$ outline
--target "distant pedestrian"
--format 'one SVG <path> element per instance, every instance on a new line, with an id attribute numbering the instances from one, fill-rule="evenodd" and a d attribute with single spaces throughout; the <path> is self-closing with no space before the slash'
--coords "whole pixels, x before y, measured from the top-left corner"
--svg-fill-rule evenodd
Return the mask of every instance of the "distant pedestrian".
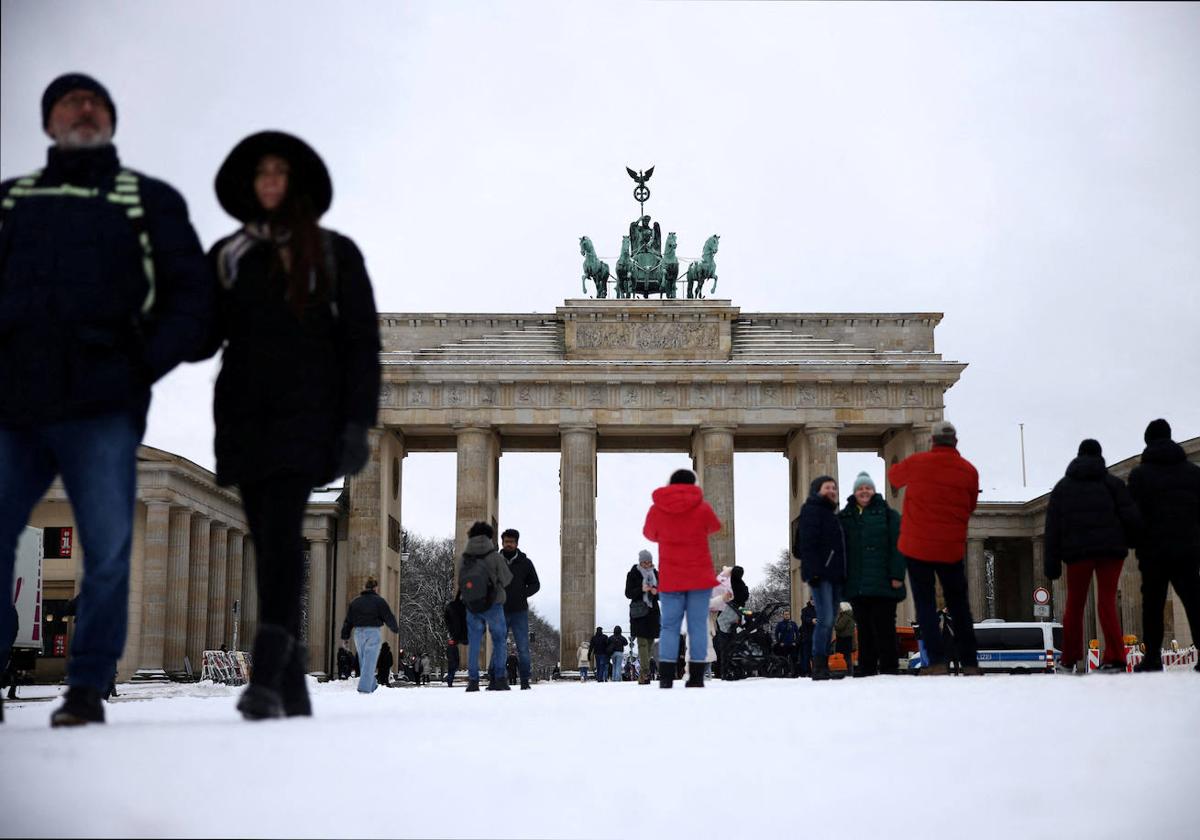
<path id="1" fill-rule="evenodd" d="M 800 677 L 811 677 L 811 664 L 816 622 L 816 606 L 810 597 L 801 611 L 800 618 L 800 640 L 799 655 Z"/>
<path id="2" fill-rule="evenodd" d="M 731 602 L 734 608 L 739 610 L 745 607 L 749 599 L 749 589 L 747 585 L 744 581 L 744 568 L 739 565 L 734 565 L 731 570 L 730 583 L 733 596 Z"/>
<path id="3" fill-rule="evenodd" d="M 343 647 L 339 647 L 336 656 L 337 672 L 339 680 L 349 679 L 353 666 L 353 661 L 350 652 Z"/>
<path id="4" fill-rule="evenodd" d="M 1171 429 L 1166 420 L 1158 419 L 1148 425 L 1144 437 L 1146 445 L 1139 465 L 1130 473 L 1129 490 L 1142 515 L 1144 530 L 1137 544 L 1137 555 L 1142 578 L 1143 639 L 1146 646 L 1145 658 L 1134 669 L 1140 672 L 1162 670 L 1163 613 L 1168 586 L 1172 587 L 1183 605 L 1193 638 L 1200 632 L 1200 466 L 1189 461 L 1183 448 L 1171 439 Z"/>
<path id="5" fill-rule="evenodd" d="M 246 137 L 231 150 L 215 177 L 216 196 L 223 209 L 240 223 L 238 230 L 216 242 L 208 254 L 216 275 L 217 314 L 205 353 L 222 355 L 214 393 L 216 480 L 220 486 L 237 486 L 256 551 L 260 622 L 254 643 L 250 683 L 237 707 L 247 720 L 312 714 L 305 681 L 309 651 L 300 644 L 305 565 L 303 523 L 311 490 L 360 472 L 370 458 L 369 430 L 375 425 L 379 400 L 379 328 L 371 284 L 361 252 L 350 238 L 318 226 L 332 199 L 332 184 L 325 163 L 307 143 L 292 135 L 268 130 Z M 374 689 L 374 648 L 363 674 Z"/>
<path id="6" fill-rule="evenodd" d="M 608 651 L 608 638 L 599 625 L 590 641 L 590 649 L 596 672 L 596 682 L 601 683 L 607 681 L 609 660 Z"/>
<path id="7" fill-rule="evenodd" d="M 385 641 L 381 645 L 376 665 L 376 680 L 378 684 L 384 687 L 390 687 L 390 682 L 391 670 L 394 663 L 394 658 L 389 643 Z"/>
<path id="8" fill-rule="evenodd" d="M 519 548 L 520 532 L 511 527 L 501 534 L 502 545 L 500 553 L 512 573 L 512 581 L 506 588 L 506 598 L 504 608 L 506 625 L 515 642 L 518 671 L 517 675 L 510 674 L 510 680 L 515 680 L 519 675 L 521 691 L 530 689 L 531 664 L 529 622 L 529 599 L 540 590 L 540 583 L 534 564 Z"/>
<path id="9" fill-rule="evenodd" d="M 933 424 L 931 449 L 909 457 L 888 469 L 888 480 L 895 489 L 906 488 L 898 548 L 908 560 L 908 571 L 922 637 L 930 663 L 920 671 L 925 675 L 948 674 L 948 668 L 937 625 L 935 587 L 935 576 L 941 584 L 945 601 L 954 622 L 959 652 L 965 674 L 979 674 L 972 614 L 970 608 L 964 559 L 968 524 L 978 502 L 979 482 L 977 470 L 957 452 L 957 434 L 954 425 L 944 420 Z"/>
<path id="10" fill-rule="evenodd" d="M 710 594 L 716 583 L 708 537 L 721 529 L 721 523 L 705 499 L 692 470 L 681 469 L 672 473 L 668 485 L 655 490 L 652 495 L 653 502 L 645 520 L 643 534 L 648 540 L 659 544 L 659 587 L 662 624 L 660 644 L 659 684 L 661 688 L 671 688 L 676 675 L 679 631 L 686 614 L 687 632 L 689 638 L 687 687 L 703 687 L 708 651 L 708 615 Z"/>
<path id="11" fill-rule="evenodd" d="M 812 680 L 827 680 L 830 676 L 828 661 L 837 606 L 842 599 L 846 567 L 845 538 L 836 514 L 838 502 L 837 481 L 830 476 L 820 476 L 811 483 L 808 498 L 802 507 L 793 541 L 792 554 L 800 560 L 802 580 L 810 586 L 816 609 L 812 654 Z"/>
<path id="12" fill-rule="evenodd" d="M 108 90 L 93 77 L 70 72 L 51 81 L 41 99 L 42 129 L 53 140 L 43 169 L 0 185 L 0 468 L 0 594 L 12 598 L 16 543 L 32 511 L 57 475 L 61 477 L 82 546 L 81 608 L 67 655 L 65 702 L 51 714 L 52 727 L 104 723 L 103 698 L 126 646 L 133 516 L 137 501 L 137 451 L 145 429 L 152 384 L 200 352 L 212 313 L 212 278 L 182 197 L 169 184 L 123 167 L 112 141 L 118 111 Z M 6 671 L 15 632 L 7 610 L 0 610 L 0 672 Z"/>
<path id="13" fill-rule="evenodd" d="M 586 682 L 588 678 L 590 650 L 590 643 L 586 641 L 581 643 L 577 651 L 577 666 L 579 671 L 581 683 Z"/>
<path id="14" fill-rule="evenodd" d="M 489 634 L 493 648 L 489 668 L 488 691 L 506 691 L 510 689 L 505 670 L 506 637 L 507 633 L 504 611 L 506 589 L 512 578 L 509 568 L 495 546 L 493 527 L 485 522 L 475 522 L 468 531 L 468 540 L 459 561 L 457 577 L 461 597 L 465 606 L 469 640 L 467 692 L 479 691 L 479 655 L 485 631 Z"/>
<path id="15" fill-rule="evenodd" d="M 642 549 L 638 555 L 638 561 L 627 573 L 625 585 L 625 597 L 630 600 L 630 635 L 637 640 L 637 649 L 640 662 L 649 662 L 654 641 L 659 637 L 661 622 L 657 571 L 654 566 L 651 552 Z M 650 683 L 648 669 L 641 668 L 638 684 L 645 685 Z"/>
<path id="16" fill-rule="evenodd" d="M 447 639 L 446 652 L 447 663 L 446 680 L 447 686 L 453 687 L 454 678 L 456 673 L 460 667 L 460 654 L 458 641 L 455 638 L 451 637 Z"/>
<path id="17" fill-rule="evenodd" d="M 962 674 L 962 664 L 958 654 L 958 649 L 952 617 L 947 609 L 944 607 L 939 609 L 937 614 L 945 659 L 948 667 L 948 674 Z"/>
<path id="18" fill-rule="evenodd" d="M 1077 454 L 1051 492 L 1046 510 L 1044 548 L 1044 572 L 1051 581 L 1059 579 L 1066 564 L 1067 588 L 1066 607 L 1064 612 L 1061 669 L 1082 673 L 1085 666 L 1083 629 L 1084 611 L 1093 575 L 1096 580 L 1095 608 L 1106 638 L 1100 671 L 1125 672 L 1125 649 L 1117 602 L 1118 584 L 1126 554 L 1141 529 L 1141 515 L 1124 481 L 1108 472 L 1100 443 L 1088 438 L 1080 444 Z"/>
<path id="19" fill-rule="evenodd" d="M 623 667 L 624 653 L 629 641 L 623 635 L 620 625 L 613 627 L 613 634 L 609 637 L 607 647 L 611 665 L 611 672 L 614 676 L 614 681 L 619 682 L 623 681 Z"/>
<path id="20" fill-rule="evenodd" d="M 853 676 L 867 677 L 877 674 L 897 674 L 898 660 L 895 626 L 897 604 L 906 597 L 904 581 L 907 564 L 898 547 L 901 518 L 876 490 L 872 477 L 866 472 L 860 472 L 855 481 L 853 491 L 839 515 L 847 546 L 847 580 L 844 595 L 852 605 L 858 637 L 859 662 Z"/>
<path id="21" fill-rule="evenodd" d="M 790 609 L 785 609 L 782 614 L 782 618 L 776 625 L 773 632 L 774 640 L 774 649 L 777 654 L 785 657 L 789 664 L 790 673 L 794 676 L 800 671 L 797 659 L 801 635 L 799 626 L 792 619 Z"/>
<path id="22" fill-rule="evenodd" d="M 420 653 L 420 667 L 419 672 L 421 676 L 422 685 L 430 685 L 433 667 L 432 660 L 429 654 L 425 653 Z"/>
<path id="23" fill-rule="evenodd" d="M 839 605 L 839 611 L 834 623 L 835 644 L 835 652 L 842 655 L 846 669 L 846 675 L 854 676 L 853 654 L 855 647 L 855 623 L 852 606 L 848 601 L 842 601 Z"/>
<path id="24" fill-rule="evenodd" d="M 394 633 L 399 633 L 398 624 L 388 604 L 376 591 L 378 584 L 374 577 L 367 577 L 364 590 L 349 604 L 341 630 L 342 647 L 347 646 L 353 630 L 354 643 L 359 659 L 359 677 L 358 692 L 371 693 L 376 689 L 375 670 L 382 642 L 381 627 L 385 625 Z"/>

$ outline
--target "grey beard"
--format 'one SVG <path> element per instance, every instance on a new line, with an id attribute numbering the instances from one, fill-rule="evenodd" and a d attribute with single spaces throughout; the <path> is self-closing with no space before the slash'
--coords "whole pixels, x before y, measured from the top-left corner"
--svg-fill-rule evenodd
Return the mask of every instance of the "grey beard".
<path id="1" fill-rule="evenodd" d="M 112 132 L 95 132 L 87 135 L 77 130 L 71 130 L 55 141 L 58 148 L 66 150 L 98 148 L 109 145 L 112 139 Z"/>

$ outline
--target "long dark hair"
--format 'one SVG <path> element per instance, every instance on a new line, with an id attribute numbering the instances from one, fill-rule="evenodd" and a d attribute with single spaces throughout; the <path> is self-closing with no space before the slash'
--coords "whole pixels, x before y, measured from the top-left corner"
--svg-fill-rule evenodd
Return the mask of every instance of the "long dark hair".
<path id="1" fill-rule="evenodd" d="M 302 318 L 311 295 L 319 300 L 326 296 L 330 279 L 327 275 L 320 230 L 312 203 L 303 186 L 292 174 L 283 200 L 277 210 L 268 216 L 272 226 L 288 231 L 290 235 L 287 245 L 290 252 L 290 269 L 284 265 L 277 251 L 273 269 L 286 284 L 286 298 L 291 309 L 298 318 Z"/>

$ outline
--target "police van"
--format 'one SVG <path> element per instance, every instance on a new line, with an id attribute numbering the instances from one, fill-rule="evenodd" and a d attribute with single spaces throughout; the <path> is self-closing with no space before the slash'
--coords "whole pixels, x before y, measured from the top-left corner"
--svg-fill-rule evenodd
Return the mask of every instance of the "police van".
<path id="1" fill-rule="evenodd" d="M 982 670 L 1021 673 L 1053 671 L 1054 663 L 1061 659 L 1062 637 L 1062 624 L 1050 622 L 1008 622 L 1001 619 L 988 619 L 974 625 L 978 664 Z"/>
<path id="2" fill-rule="evenodd" d="M 977 644 L 977 663 L 984 672 L 1030 673 L 1053 672 L 1054 664 L 1061 660 L 1062 624 L 1050 622 L 1008 622 L 1002 619 L 987 619 L 973 625 Z M 925 662 L 923 653 L 910 654 L 908 668 L 911 673 L 917 673 Z"/>

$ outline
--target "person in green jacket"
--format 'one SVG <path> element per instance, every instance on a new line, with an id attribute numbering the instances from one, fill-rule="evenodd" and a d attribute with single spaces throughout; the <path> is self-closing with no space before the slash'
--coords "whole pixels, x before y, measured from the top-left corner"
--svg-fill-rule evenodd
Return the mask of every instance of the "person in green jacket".
<path id="1" fill-rule="evenodd" d="M 847 563 L 846 598 L 850 601 L 858 631 L 859 661 L 853 676 L 864 677 L 879 674 L 896 674 L 899 668 L 895 629 L 897 603 L 907 597 L 904 582 L 906 561 L 897 548 L 901 518 L 876 491 L 874 482 L 868 472 L 860 472 L 854 483 L 853 493 L 839 517 L 846 539 Z"/>

